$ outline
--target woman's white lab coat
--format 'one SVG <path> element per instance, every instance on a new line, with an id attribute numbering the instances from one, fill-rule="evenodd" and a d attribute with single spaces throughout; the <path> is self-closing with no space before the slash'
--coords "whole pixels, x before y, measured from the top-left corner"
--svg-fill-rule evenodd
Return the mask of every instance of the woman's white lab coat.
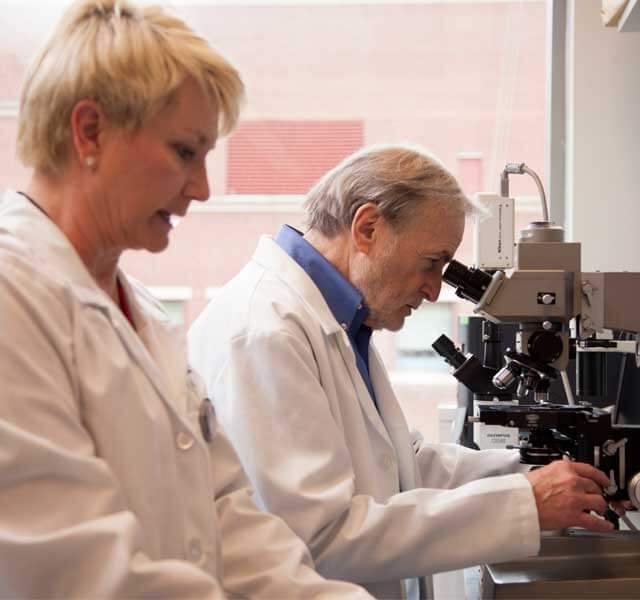
<path id="1" fill-rule="evenodd" d="M 496 451 L 475 452 L 455 445 L 431 445 L 413 441 L 378 354 L 371 347 L 370 368 L 378 411 L 359 372 L 351 343 L 311 279 L 272 239 L 263 236 L 250 263 L 214 298 L 189 331 L 190 360 L 204 377 L 219 416 L 265 508 L 282 516 L 310 547 L 319 571 L 327 576 L 359 582 L 380 599 L 400 596 L 400 580 L 486 562 L 502 561 L 535 554 L 539 548 L 539 523 L 531 486 L 519 471 L 518 452 Z"/>
<path id="2" fill-rule="evenodd" d="M 281 520 L 268 518 L 253 503 L 237 458 L 219 427 L 211 443 L 204 441 L 197 419 L 204 389 L 188 370 L 183 339 L 166 321 L 160 308 L 141 286 L 122 280 L 131 306 L 137 334 L 120 311 L 98 287 L 61 231 L 21 195 L 7 192 L 0 205 L 0 597 L 93 598 L 116 597 L 224 598 L 226 594 L 260 598 L 368 597 L 363 590 L 338 582 L 327 582 L 313 572 L 306 548 Z"/>

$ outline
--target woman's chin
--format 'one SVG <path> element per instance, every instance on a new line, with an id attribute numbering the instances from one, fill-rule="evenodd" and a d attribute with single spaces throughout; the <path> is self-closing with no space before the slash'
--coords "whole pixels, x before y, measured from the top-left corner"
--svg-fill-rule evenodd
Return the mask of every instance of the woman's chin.
<path id="1" fill-rule="evenodd" d="M 169 232 L 163 234 L 159 234 L 156 231 L 155 234 L 146 238 L 138 247 L 152 253 L 158 253 L 164 251 L 168 247 L 170 240 L 169 236 Z"/>

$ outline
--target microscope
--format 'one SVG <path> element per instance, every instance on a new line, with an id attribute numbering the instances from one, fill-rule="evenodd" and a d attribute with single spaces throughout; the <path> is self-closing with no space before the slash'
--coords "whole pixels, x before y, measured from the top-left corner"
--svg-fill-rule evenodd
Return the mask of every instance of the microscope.
<path id="1" fill-rule="evenodd" d="M 523 163 L 507 164 L 501 176 L 500 195 L 481 194 L 478 199 L 487 212 L 476 219 L 475 240 L 475 266 L 471 268 L 453 260 L 443 274 L 444 281 L 455 288 L 456 294 L 474 304 L 473 312 L 482 317 L 483 360 L 462 352 L 443 335 L 432 346 L 453 368 L 453 375 L 474 394 L 479 409 L 470 419 L 488 426 L 502 426 L 515 433 L 523 464 L 542 465 L 564 457 L 591 464 L 605 472 L 613 483 L 605 492 L 610 499 L 630 500 L 636 508 L 640 508 L 640 397 L 637 409 L 621 404 L 621 390 L 613 410 L 576 400 L 601 393 L 603 359 L 607 353 L 624 353 L 627 369 L 640 367 L 640 348 L 637 334 L 640 330 L 640 273 L 622 272 L 582 272 L 580 243 L 564 241 L 564 229 L 550 222 L 544 189 L 538 176 Z M 514 200 L 509 197 L 509 176 L 528 174 L 535 180 L 540 195 L 543 219 L 529 224 L 514 242 Z M 518 326 L 514 346 L 498 357 L 496 350 L 500 327 L 506 324 Z M 561 383 L 567 403 L 550 402 L 549 388 L 556 381 Z M 566 369 L 574 356 L 577 370 L 575 396 Z M 615 340 L 612 331 L 620 332 Z"/>

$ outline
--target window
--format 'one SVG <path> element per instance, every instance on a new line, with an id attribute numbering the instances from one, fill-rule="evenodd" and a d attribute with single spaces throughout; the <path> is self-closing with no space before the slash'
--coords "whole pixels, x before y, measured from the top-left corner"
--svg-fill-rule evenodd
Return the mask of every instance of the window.
<path id="1" fill-rule="evenodd" d="M 478 152 L 462 152 L 457 154 L 457 165 L 458 179 L 461 185 L 467 194 L 475 194 L 484 191 L 483 180 L 483 165 L 482 154 Z"/>
<path id="2" fill-rule="evenodd" d="M 192 289 L 182 286 L 149 286 L 149 290 L 162 304 L 172 322 L 178 325 L 185 325 L 185 303 L 191 299 L 192 295 Z"/>
<path id="3" fill-rule="evenodd" d="M 184 301 L 178 300 L 165 300 L 161 303 L 168 314 L 172 322 L 178 325 L 183 325 L 185 320 L 184 315 Z"/>
<path id="4" fill-rule="evenodd" d="M 160 296 L 176 321 L 189 325 L 207 303 L 207 286 L 223 286 L 250 258 L 261 234 L 274 234 L 283 222 L 303 229 L 302 198 L 313 182 L 353 150 L 369 144 L 407 142 L 427 147 L 452 170 L 468 193 L 496 190 L 500 171 L 508 160 L 524 160 L 544 178 L 546 70 L 545 51 L 546 0 L 481 1 L 469 0 L 344 0 L 173 0 L 174 9 L 236 64 L 247 86 L 247 101 L 237 132 L 219 142 L 207 161 L 213 197 L 205 204 L 196 204 L 173 234 L 169 249 L 158 255 L 130 252 L 123 257 L 122 268 L 146 284 L 191 290 L 185 297 Z M 30 58 L 69 2 L 27 0 L 7 4 L 0 24 L 0 125 L 3 142 L 0 152 L 0 189 L 23 187 L 29 174 L 15 160 L 16 116 L 20 82 Z M 401 332 L 386 337 L 388 366 L 403 371 L 447 368 L 429 353 L 430 343 L 441 333 L 456 334 L 455 319 L 461 308 L 457 299 L 419 309 Z M 515 178 L 513 194 L 538 198 L 531 178 Z M 464 262 L 471 262 L 471 231 L 469 226 L 457 257 Z"/>
<path id="5" fill-rule="evenodd" d="M 431 345 L 440 335 L 444 334 L 451 338 L 453 336 L 454 304 L 450 299 L 445 299 L 435 303 L 423 302 L 419 308 L 407 319 L 403 328 L 395 334 L 396 352 L 395 370 L 400 371 L 429 372 L 448 372 L 450 369 L 446 362 L 432 349 Z"/>
<path id="6" fill-rule="evenodd" d="M 304 194 L 323 175 L 347 156 L 363 145 L 363 127 L 361 121 L 276 120 L 278 121 L 249 121 L 241 123 L 228 142 L 228 167 L 227 194 L 251 195 L 262 194 Z"/>

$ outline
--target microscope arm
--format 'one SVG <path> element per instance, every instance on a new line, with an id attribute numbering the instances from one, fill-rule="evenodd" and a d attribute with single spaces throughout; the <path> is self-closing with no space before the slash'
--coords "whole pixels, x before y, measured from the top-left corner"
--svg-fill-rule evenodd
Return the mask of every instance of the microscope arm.
<path id="1" fill-rule="evenodd" d="M 597 330 L 608 329 L 627 331 L 636 333 L 640 332 L 640 309 L 637 302 L 640 297 L 640 273 L 632 272 L 582 272 L 582 310 L 580 326 L 580 337 L 587 337 Z"/>

